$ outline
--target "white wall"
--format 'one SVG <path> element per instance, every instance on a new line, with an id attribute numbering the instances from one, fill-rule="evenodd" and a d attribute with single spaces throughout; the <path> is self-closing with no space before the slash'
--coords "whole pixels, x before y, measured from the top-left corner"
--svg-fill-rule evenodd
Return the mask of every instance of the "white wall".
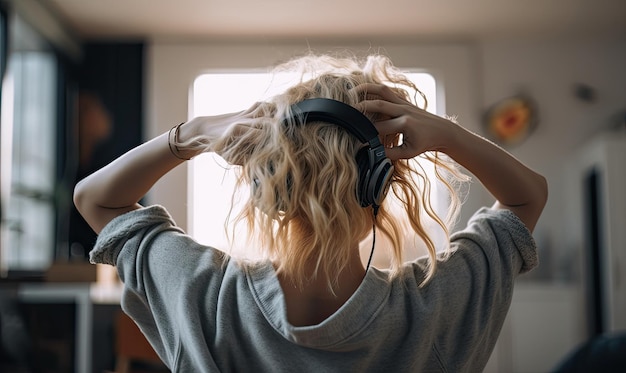
<path id="1" fill-rule="evenodd" d="M 570 195 L 564 171 L 576 151 L 588 140 L 606 129 L 620 112 L 623 118 L 626 108 L 626 41 L 607 41 L 591 40 L 575 42 L 544 41 L 490 42 L 480 44 L 481 70 L 484 106 L 523 90 L 537 101 L 540 123 L 535 133 L 522 145 L 510 151 L 547 177 L 550 187 L 549 201 L 535 232 L 543 251 L 543 267 L 540 272 L 552 270 L 552 275 L 561 278 L 570 276 L 559 268 L 560 263 L 569 260 L 569 255 L 582 249 L 583 237 L 580 196 Z M 598 99 L 593 103 L 581 102 L 573 96 L 572 91 L 574 83 L 585 83 L 596 89 Z"/>

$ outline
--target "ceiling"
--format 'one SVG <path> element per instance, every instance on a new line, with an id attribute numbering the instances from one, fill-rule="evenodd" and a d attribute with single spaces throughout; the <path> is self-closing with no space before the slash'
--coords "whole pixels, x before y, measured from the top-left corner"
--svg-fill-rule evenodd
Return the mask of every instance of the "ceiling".
<path id="1" fill-rule="evenodd" d="M 263 38 L 404 38 L 439 39 L 480 39 L 522 37 L 599 37 L 624 38 L 626 34 L 626 0 L 359 0 L 105 0 L 39 0 L 60 16 L 71 31 L 86 39 L 168 38 L 174 39 Z"/>

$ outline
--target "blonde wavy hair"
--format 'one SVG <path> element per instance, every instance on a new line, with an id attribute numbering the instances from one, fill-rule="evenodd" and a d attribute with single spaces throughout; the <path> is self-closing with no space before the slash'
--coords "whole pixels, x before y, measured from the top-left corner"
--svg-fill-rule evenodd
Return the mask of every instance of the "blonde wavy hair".
<path id="1" fill-rule="evenodd" d="M 212 140 L 210 147 L 230 163 L 241 166 L 238 183 L 252 185 L 250 197 L 235 221 L 245 223 L 261 242 L 264 255 L 275 263 L 278 273 L 283 273 L 298 286 L 304 286 L 309 279 L 306 268 L 315 264 L 314 277 L 320 272 L 326 274 L 330 289 L 336 288 L 338 275 L 347 265 L 359 243 L 367 237 L 374 225 L 391 241 L 389 274 L 393 277 L 399 273 L 403 264 L 403 242 L 407 229 L 413 229 L 425 244 L 430 258 L 423 285 L 432 277 L 436 269 L 436 247 L 423 219 L 431 219 L 443 229 L 447 236 L 460 208 L 460 201 L 454 185 L 465 179 L 454 162 L 436 152 L 420 154 L 419 158 L 433 163 L 437 179 L 448 189 L 450 197 L 448 213 L 443 218 L 437 215 L 431 202 L 432 182 L 418 161 L 404 159 L 393 161 L 394 169 L 389 193 L 393 194 L 402 206 L 402 214 L 392 213 L 387 201 L 383 201 L 374 222 L 372 207 L 362 208 L 356 196 L 358 173 L 354 155 L 364 145 L 352 135 L 336 125 L 320 122 L 303 125 L 283 119 L 291 117 L 290 106 L 309 98 L 329 98 L 354 106 L 366 97 L 351 89 L 363 83 L 380 83 L 390 85 L 398 95 L 411 102 L 425 95 L 386 57 L 374 54 L 363 59 L 333 57 L 326 55 L 308 55 L 287 62 L 277 67 L 274 71 L 296 73 L 300 80 L 284 92 L 269 99 L 260 106 L 253 129 L 235 137 L 230 130 L 221 138 Z M 377 119 L 366 113 L 372 121 Z"/>

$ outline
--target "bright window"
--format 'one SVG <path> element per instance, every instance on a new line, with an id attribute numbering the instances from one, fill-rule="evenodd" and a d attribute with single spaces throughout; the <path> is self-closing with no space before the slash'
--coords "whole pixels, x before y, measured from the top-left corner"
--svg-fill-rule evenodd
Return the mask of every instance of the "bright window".
<path id="1" fill-rule="evenodd" d="M 9 25 L 10 45 L 5 75 L 2 82 L 0 153 L 2 217 L 2 250 L 0 254 L 2 275 L 7 275 L 8 271 L 39 271 L 48 267 L 54 258 L 56 243 L 56 220 L 55 203 L 59 201 L 56 195 L 57 128 L 58 68 L 57 59 L 41 36 L 28 24 L 16 16 Z"/>
<path id="2" fill-rule="evenodd" d="M 189 200 L 189 232 L 200 242 L 221 249 L 231 248 L 233 253 L 254 257 L 255 253 L 254 248 L 233 247 L 228 240 L 224 224 L 231 209 L 231 205 L 235 200 L 235 207 L 232 213 L 235 217 L 238 211 L 236 201 L 244 200 L 247 190 L 239 190 L 235 198 L 231 198 L 234 190 L 235 176 L 228 168 L 228 164 L 216 154 L 204 154 L 197 157 L 191 162 L 189 182 L 190 187 Z M 243 110 L 256 102 L 281 92 L 290 85 L 293 78 L 286 74 L 278 77 L 265 73 L 245 72 L 241 73 L 209 73 L 198 76 L 194 82 L 191 97 L 192 107 L 189 116 L 214 115 Z M 428 110 L 434 113 L 437 107 L 436 82 L 431 74 L 421 73 L 406 73 L 426 96 L 428 101 Z M 407 257 L 414 257 L 425 253 L 422 249 L 413 247 L 409 242 L 407 249 Z M 447 205 L 447 196 L 436 201 L 438 209 Z M 242 234 L 246 232 L 237 232 L 237 239 Z M 434 194 L 438 193 L 437 188 L 433 188 Z"/>

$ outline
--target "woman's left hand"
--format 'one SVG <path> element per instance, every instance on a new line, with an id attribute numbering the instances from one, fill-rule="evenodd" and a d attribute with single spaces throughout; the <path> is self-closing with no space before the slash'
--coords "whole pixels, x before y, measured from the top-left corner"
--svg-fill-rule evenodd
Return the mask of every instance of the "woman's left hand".
<path id="1" fill-rule="evenodd" d="M 184 145 L 179 147 L 181 155 L 187 158 L 191 158 L 203 152 L 214 152 L 221 154 L 227 144 L 226 142 L 216 142 L 217 139 L 221 139 L 228 138 L 232 142 L 244 136 L 249 136 L 251 130 L 256 130 L 259 124 L 259 118 L 269 116 L 273 114 L 274 109 L 271 104 L 263 102 L 257 102 L 249 108 L 243 111 L 213 116 L 200 116 L 192 119 L 180 127 L 178 138 L 178 143 Z"/>

